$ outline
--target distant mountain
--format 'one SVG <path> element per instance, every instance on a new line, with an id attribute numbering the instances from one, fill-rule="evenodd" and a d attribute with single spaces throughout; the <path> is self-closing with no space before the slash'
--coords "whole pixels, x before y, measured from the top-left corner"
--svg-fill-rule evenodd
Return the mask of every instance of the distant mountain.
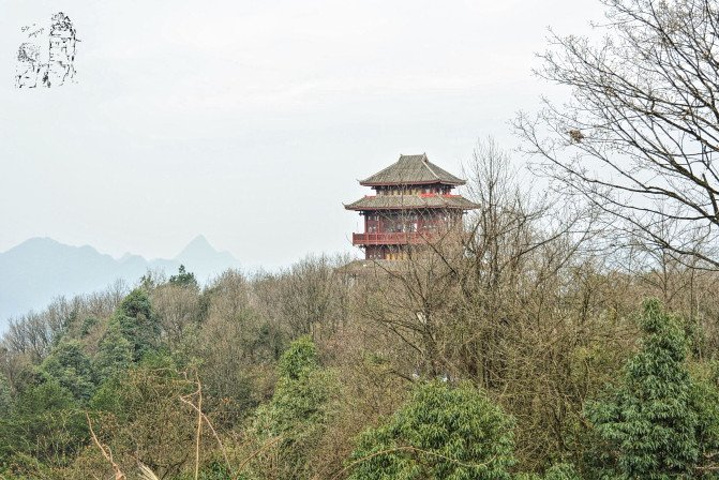
<path id="1" fill-rule="evenodd" d="M 224 271 L 230 266 L 239 266 L 237 260 L 228 252 L 220 252 L 214 249 L 203 235 L 199 235 L 188 244 L 174 259 L 175 262 L 185 265 L 188 271 L 192 271 L 200 283 L 205 282 L 218 273 Z"/>
<path id="2" fill-rule="evenodd" d="M 174 274 L 182 263 L 202 284 L 228 268 L 239 268 L 239 262 L 230 253 L 216 251 L 203 235 L 194 238 L 174 259 L 157 259 L 149 261 L 140 256 L 127 253 L 118 260 L 89 246 L 77 247 L 62 244 L 49 238 L 32 238 L 0 255 L 0 333 L 9 318 L 23 314 L 32 309 L 38 310 L 43 308 L 59 295 L 69 296 L 88 293 L 102 289 L 119 279 L 134 283 L 149 270 L 163 270 L 168 274 Z"/>

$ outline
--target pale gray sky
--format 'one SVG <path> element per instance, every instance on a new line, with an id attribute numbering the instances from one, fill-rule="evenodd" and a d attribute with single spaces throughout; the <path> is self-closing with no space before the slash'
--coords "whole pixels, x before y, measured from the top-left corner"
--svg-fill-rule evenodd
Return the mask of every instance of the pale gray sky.
<path id="1" fill-rule="evenodd" d="M 515 142 L 507 123 L 518 109 L 535 109 L 539 95 L 550 87 L 531 76 L 535 52 L 544 50 L 547 25 L 563 33 L 587 32 L 589 19 L 601 19 L 601 6 L 594 0 L 533 0 L 473 1 L 187 0 L 0 0 L 0 253 L 33 236 L 47 236 L 72 245 L 89 244 L 116 257 L 127 251 L 150 257 L 172 257 L 193 237 L 202 232 L 218 249 L 228 250 L 247 265 L 287 265 L 309 252 L 352 251 L 348 238 L 360 225 L 359 217 L 341 206 L 367 193 L 355 182 L 397 160 L 400 153 L 427 153 L 430 159 L 456 174 L 479 137 L 494 136 L 509 149 Z M 76 64 L 78 84 L 49 89 L 19 90 L 14 88 L 15 59 L 22 25 L 43 22 L 60 9 L 73 20 L 80 39 Z"/>

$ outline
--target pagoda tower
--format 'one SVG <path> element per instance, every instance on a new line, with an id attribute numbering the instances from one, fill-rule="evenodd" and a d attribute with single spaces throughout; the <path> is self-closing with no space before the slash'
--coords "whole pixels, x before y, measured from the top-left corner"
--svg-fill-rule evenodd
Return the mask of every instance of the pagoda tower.
<path id="1" fill-rule="evenodd" d="M 454 228 L 462 229 L 462 217 L 464 213 L 480 206 L 459 195 L 451 193 L 456 186 L 464 185 L 466 181 L 455 176 L 429 161 L 426 154 L 416 155 L 401 155 L 397 162 L 364 180 L 360 181 L 360 185 L 371 187 L 376 192 L 345 206 L 347 210 L 359 211 L 364 218 L 364 233 L 353 233 L 352 244 L 364 248 L 366 260 L 396 260 L 406 258 L 408 247 L 423 244 L 443 237 Z"/>

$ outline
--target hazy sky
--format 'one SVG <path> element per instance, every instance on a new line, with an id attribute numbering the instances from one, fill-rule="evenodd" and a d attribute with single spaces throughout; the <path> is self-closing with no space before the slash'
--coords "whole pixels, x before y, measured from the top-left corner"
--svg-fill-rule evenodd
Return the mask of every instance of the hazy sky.
<path id="1" fill-rule="evenodd" d="M 355 182 L 396 161 L 400 153 L 427 153 L 430 159 L 456 174 L 479 138 L 492 135 L 510 149 L 515 142 L 508 123 L 518 109 L 535 109 L 539 95 L 550 87 L 531 76 L 535 52 L 544 50 L 547 25 L 562 33 L 587 32 L 589 19 L 601 19 L 601 6 L 594 0 L 393 1 L 267 0 L 117 0 L 0 0 L 0 253 L 30 237 L 47 236 L 72 245 L 89 244 L 116 257 L 128 251 L 150 257 L 173 257 L 193 236 L 202 233 L 219 249 L 228 250 L 246 264 L 274 266 L 290 263 L 311 252 L 351 251 L 350 234 L 360 226 L 360 216 L 341 207 L 367 193 Z M 14 88 L 15 61 L 22 25 L 44 22 L 60 9 L 73 20 L 78 34 L 77 84 L 49 89 L 19 90 Z"/>

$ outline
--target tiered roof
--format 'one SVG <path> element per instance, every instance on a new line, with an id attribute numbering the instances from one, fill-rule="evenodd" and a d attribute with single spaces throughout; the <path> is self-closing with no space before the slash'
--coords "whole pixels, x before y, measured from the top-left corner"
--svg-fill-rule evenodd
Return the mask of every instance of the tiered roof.
<path id="1" fill-rule="evenodd" d="M 440 167 L 430 162 L 425 154 L 420 155 L 401 155 L 398 161 L 377 173 L 364 180 L 359 183 L 364 186 L 386 186 L 409 185 L 443 184 L 454 186 L 465 185 L 465 181 L 451 174 Z"/>
<path id="2" fill-rule="evenodd" d="M 418 195 L 385 195 L 367 196 L 344 207 L 348 210 L 357 210 L 361 211 L 370 210 L 424 209 L 454 209 L 469 210 L 478 208 L 480 206 L 459 195 L 422 194 Z"/>
<path id="3" fill-rule="evenodd" d="M 420 155 L 401 155 L 397 162 L 364 180 L 360 181 L 360 185 L 375 187 L 408 187 L 424 185 L 445 185 L 451 187 L 462 185 L 466 182 L 429 161 L 425 153 Z M 383 194 L 368 196 L 344 206 L 349 210 L 367 211 L 384 210 L 425 209 L 445 209 L 468 210 L 479 208 L 477 204 L 468 200 L 460 195 L 451 195 L 439 193 L 409 193 L 395 194 L 402 190 L 412 190 L 400 188 L 393 194 Z"/>

